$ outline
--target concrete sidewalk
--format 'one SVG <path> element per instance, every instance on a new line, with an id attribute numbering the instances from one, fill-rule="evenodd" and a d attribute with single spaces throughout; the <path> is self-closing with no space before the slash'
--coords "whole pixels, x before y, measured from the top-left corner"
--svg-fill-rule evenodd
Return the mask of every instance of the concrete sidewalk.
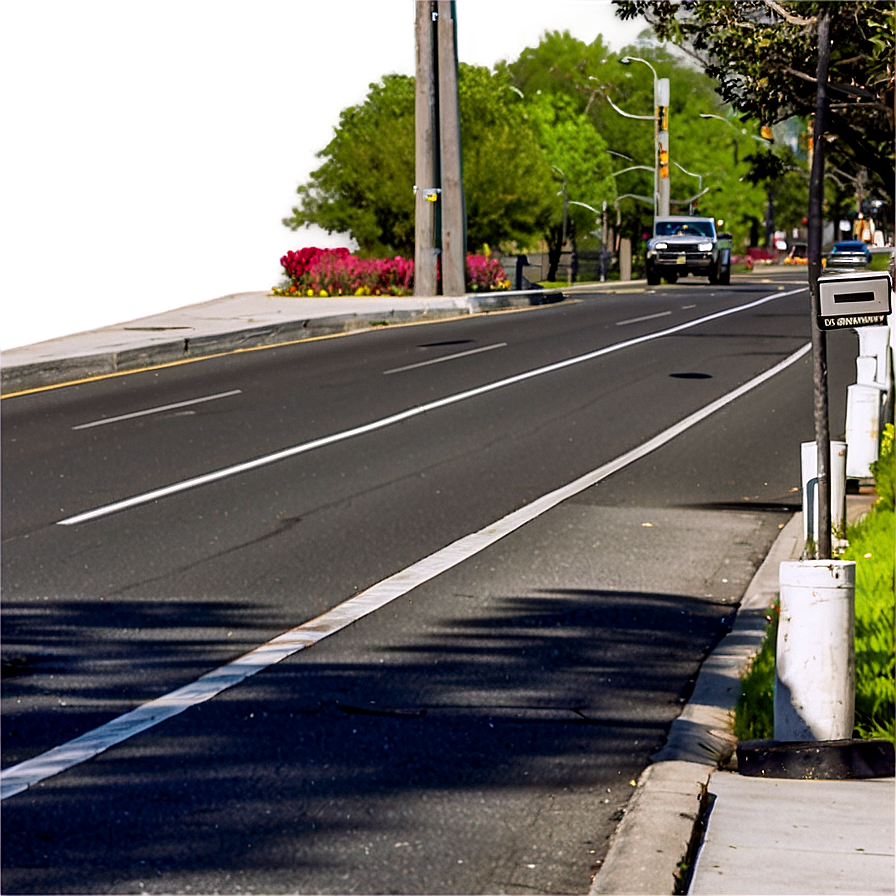
<path id="1" fill-rule="evenodd" d="M 777 595 L 779 562 L 800 556 L 803 524 L 798 514 L 786 526 L 746 591 L 731 632 L 705 661 L 688 704 L 671 727 L 667 743 L 641 777 L 590 893 L 620 893 L 670 894 L 676 891 L 684 864 L 692 863 L 708 812 L 708 822 L 690 886 L 691 893 L 760 894 L 894 893 L 895 779 L 831 782 L 751 778 L 720 770 L 736 746 L 728 721 L 739 692 L 739 675 L 761 644 L 766 625 L 765 614 Z M 176 363 L 214 354 L 369 328 L 386 323 L 406 323 L 561 301 L 575 290 L 448 297 L 278 298 L 267 292 L 243 293 L 134 321 L 3 352 L 2 389 L 4 395 L 161 364 Z M 642 281 L 623 284 L 592 284 L 581 289 L 608 293 L 642 288 Z M 869 503 L 866 496 L 850 496 L 851 517 Z"/>
<path id="2" fill-rule="evenodd" d="M 596 894 L 670 894 L 682 891 L 683 882 L 689 880 L 688 894 L 855 894 L 896 892 L 896 779 L 820 781 L 747 777 L 725 769 L 737 744 L 728 724 L 739 694 L 739 678 L 764 638 L 767 611 L 778 595 L 780 562 L 799 558 L 802 548 L 802 516 L 796 513 L 782 531 L 744 595 L 733 628 L 704 662 L 689 702 L 671 727 L 666 744 L 643 774 L 589 893 Z M 853 520 L 866 511 L 874 499 L 872 495 L 848 495 L 847 519 Z"/>

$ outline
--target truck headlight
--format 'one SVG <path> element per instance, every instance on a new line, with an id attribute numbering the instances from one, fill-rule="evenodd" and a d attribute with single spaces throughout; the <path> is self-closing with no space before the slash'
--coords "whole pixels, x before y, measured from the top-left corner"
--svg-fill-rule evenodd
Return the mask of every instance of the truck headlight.
<path id="1" fill-rule="evenodd" d="M 654 244 L 654 248 L 657 250 L 664 250 L 668 248 L 668 244 L 664 242 L 658 242 Z"/>
<path id="2" fill-rule="evenodd" d="M 702 242 L 698 244 L 698 251 L 703 252 L 711 252 L 713 247 L 713 243 L 708 241 L 706 242 Z"/>

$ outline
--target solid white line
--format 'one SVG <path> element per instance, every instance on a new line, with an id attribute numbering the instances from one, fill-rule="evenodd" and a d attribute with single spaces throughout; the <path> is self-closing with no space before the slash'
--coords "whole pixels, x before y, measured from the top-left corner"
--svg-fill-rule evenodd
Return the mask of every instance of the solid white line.
<path id="1" fill-rule="evenodd" d="M 807 286 L 786 292 L 778 292 L 743 305 L 727 309 L 662 330 L 629 339 L 586 354 L 538 368 L 418 406 L 370 423 L 224 468 L 72 516 L 58 521 L 57 525 L 75 525 L 158 500 L 165 497 L 227 478 L 341 441 L 379 430 L 410 418 L 549 373 L 554 372 L 643 343 L 669 335 L 736 313 L 754 308 L 773 300 L 806 291 Z"/>
<path id="2" fill-rule="evenodd" d="M 314 619 L 290 630 L 231 662 L 168 694 L 147 703 L 69 742 L 0 772 L 0 800 L 19 793 L 39 782 L 77 765 L 191 707 L 204 702 L 262 670 L 330 636 L 473 556 L 542 514 L 652 452 L 798 361 L 810 351 L 811 344 L 807 343 L 790 356 L 746 383 L 685 418 L 641 445 L 574 481 L 543 496 L 492 524 L 461 539 L 380 582 Z"/>
<path id="3" fill-rule="evenodd" d="M 392 374 L 432 365 L 480 353 L 507 346 L 507 343 L 499 343 L 441 357 L 420 362 L 402 367 L 384 371 L 384 375 Z"/>
<path id="4" fill-rule="evenodd" d="M 175 403 L 143 410 L 109 418 L 105 418 L 87 423 L 73 426 L 71 430 L 81 430 L 105 425 L 168 411 L 236 395 L 241 394 L 241 390 L 237 389 L 226 392 L 210 395 Z"/>
<path id="5" fill-rule="evenodd" d="M 615 326 L 621 326 L 646 321 L 672 315 L 671 310 L 631 319 L 616 322 Z"/>

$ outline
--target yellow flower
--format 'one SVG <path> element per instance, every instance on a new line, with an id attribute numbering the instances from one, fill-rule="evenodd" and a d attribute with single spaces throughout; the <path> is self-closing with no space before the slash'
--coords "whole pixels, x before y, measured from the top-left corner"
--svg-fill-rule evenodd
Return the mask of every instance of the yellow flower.
<path id="1" fill-rule="evenodd" d="M 314 295 L 314 293 L 313 289 L 309 288 L 306 293 L 308 297 L 313 297 Z"/>
<path id="2" fill-rule="evenodd" d="M 323 289 L 319 292 L 320 297 L 328 297 L 328 292 L 324 289 Z"/>

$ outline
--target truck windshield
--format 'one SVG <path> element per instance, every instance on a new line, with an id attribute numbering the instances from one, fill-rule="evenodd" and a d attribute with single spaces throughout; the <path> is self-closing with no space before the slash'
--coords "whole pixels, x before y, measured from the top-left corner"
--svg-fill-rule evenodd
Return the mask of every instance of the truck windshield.
<path id="1" fill-rule="evenodd" d="M 656 236 L 690 235 L 713 238 L 712 224 L 708 222 L 693 221 L 687 222 L 663 221 L 658 221 L 656 224 Z"/>

